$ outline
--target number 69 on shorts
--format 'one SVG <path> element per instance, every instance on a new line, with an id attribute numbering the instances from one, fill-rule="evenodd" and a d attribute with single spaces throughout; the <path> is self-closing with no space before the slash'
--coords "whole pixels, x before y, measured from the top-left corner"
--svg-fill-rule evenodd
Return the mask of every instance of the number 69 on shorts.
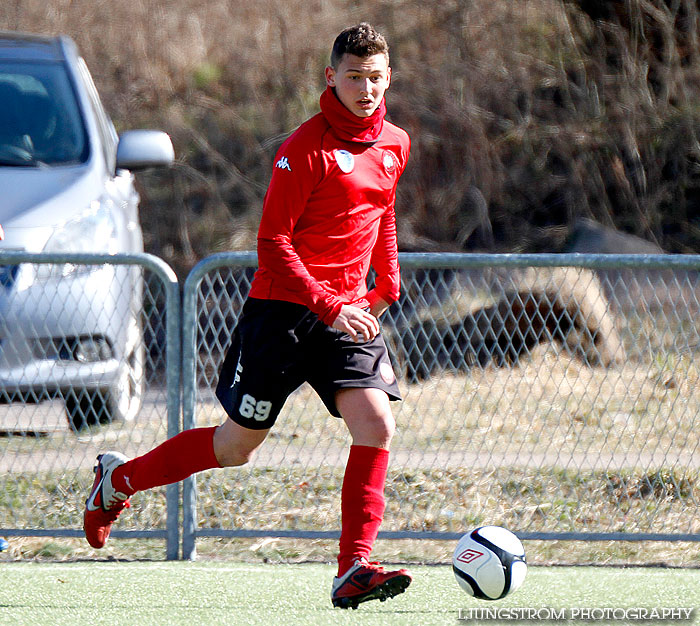
<path id="1" fill-rule="evenodd" d="M 269 417 L 272 405 L 271 401 L 257 401 L 255 398 L 248 394 L 244 394 L 242 398 L 239 410 L 240 415 L 246 418 L 253 419 L 257 421 L 264 421 Z"/>

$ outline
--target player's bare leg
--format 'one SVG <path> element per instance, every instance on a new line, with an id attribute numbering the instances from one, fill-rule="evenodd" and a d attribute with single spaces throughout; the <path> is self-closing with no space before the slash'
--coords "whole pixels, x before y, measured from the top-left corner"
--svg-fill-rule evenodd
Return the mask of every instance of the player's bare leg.
<path id="1" fill-rule="evenodd" d="M 215 430 L 213 441 L 214 452 L 219 463 L 222 467 L 240 466 L 247 463 L 268 435 L 270 429 L 256 430 L 246 428 L 229 419 L 228 419 Z"/>
<path id="2" fill-rule="evenodd" d="M 346 422 L 353 440 L 344 480 L 342 495 L 342 530 L 340 544 L 338 576 L 334 579 L 331 596 L 332 603 L 335 607 L 356 609 L 359 603 L 374 599 L 385 600 L 405 591 L 412 579 L 410 573 L 404 569 L 387 572 L 378 563 L 370 562 L 368 558 L 377 535 L 383 516 L 385 503 L 383 494 L 389 455 L 388 449 L 395 430 L 395 422 L 390 409 L 388 395 L 383 390 L 368 388 L 354 388 L 340 390 L 336 395 L 336 406 Z"/>
<path id="3" fill-rule="evenodd" d="M 86 537 L 91 546 L 99 549 L 106 545 L 112 526 L 124 508 L 130 507 L 130 498 L 136 492 L 179 481 L 198 471 L 215 467 L 238 466 L 247 463 L 268 434 L 269 430 L 254 430 L 242 427 L 228 419 L 219 427 L 189 429 L 168 440 L 141 457 L 129 459 L 117 452 L 108 452 L 98 456 L 95 468 L 95 480 L 86 504 L 83 524 Z"/>
<path id="4" fill-rule="evenodd" d="M 379 389 L 369 388 L 347 388 L 338 391 L 335 398 L 337 407 L 345 422 L 351 434 L 353 445 L 369 446 L 388 450 L 395 431 L 395 421 L 391 411 L 389 398 L 385 392 Z"/>

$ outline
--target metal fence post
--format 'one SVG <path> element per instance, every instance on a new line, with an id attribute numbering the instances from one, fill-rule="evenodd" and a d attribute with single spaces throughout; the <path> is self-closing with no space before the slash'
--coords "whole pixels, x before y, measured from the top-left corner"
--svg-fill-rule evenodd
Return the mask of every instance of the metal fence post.
<path id="1" fill-rule="evenodd" d="M 186 279 L 183 290 L 182 309 L 182 385 L 183 431 L 195 427 L 196 374 L 196 287 L 198 283 L 197 272 L 198 264 L 190 273 Z M 183 481 L 183 495 L 182 500 L 183 518 L 182 558 L 186 560 L 196 560 L 196 552 L 195 534 L 196 528 L 196 476 L 192 475 Z"/>
<path id="2" fill-rule="evenodd" d="M 243 261 L 249 264 L 257 259 L 254 253 L 244 252 L 242 253 L 223 253 L 210 256 L 204 259 L 193 268 L 186 279 L 183 291 L 183 327 L 182 331 L 183 343 L 182 364 L 183 386 L 183 430 L 194 428 L 196 424 L 198 342 L 197 341 L 198 319 L 198 290 L 203 277 L 209 271 L 227 262 L 232 264 Z M 183 528 L 182 551 L 183 559 L 196 560 L 197 515 L 196 511 L 197 495 L 196 476 L 192 475 L 183 482 Z"/>
<path id="3" fill-rule="evenodd" d="M 172 438 L 180 432 L 181 380 L 181 373 L 182 353 L 180 293 L 179 285 L 177 278 L 172 269 L 168 267 L 170 280 L 166 286 L 166 380 L 167 390 L 168 438 Z M 167 523 L 166 556 L 167 560 L 177 560 L 179 556 L 180 509 L 179 484 L 175 483 L 166 487 Z"/>

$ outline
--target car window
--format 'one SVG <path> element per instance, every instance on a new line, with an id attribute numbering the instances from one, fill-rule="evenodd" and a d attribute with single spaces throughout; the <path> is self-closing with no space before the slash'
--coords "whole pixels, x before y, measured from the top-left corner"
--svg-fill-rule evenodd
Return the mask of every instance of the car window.
<path id="1" fill-rule="evenodd" d="M 15 165 L 64 165 L 85 162 L 90 154 L 82 117 L 72 86 L 64 65 L 60 63 L 49 63 L 0 61 L 0 166 Z"/>

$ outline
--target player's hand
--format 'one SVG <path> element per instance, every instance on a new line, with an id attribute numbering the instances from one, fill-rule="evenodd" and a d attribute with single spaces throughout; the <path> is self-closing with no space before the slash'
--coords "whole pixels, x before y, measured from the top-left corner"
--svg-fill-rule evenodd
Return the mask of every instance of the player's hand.
<path id="1" fill-rule="evenodd" d="M 373 314 L 353 305 L 343 305 L 338 316 L 332 325 L 332 327 L 348 334 L 356 342 L 370 341 L 378 335 L 379 331 L 379 324 L 376 317 Z"/>

